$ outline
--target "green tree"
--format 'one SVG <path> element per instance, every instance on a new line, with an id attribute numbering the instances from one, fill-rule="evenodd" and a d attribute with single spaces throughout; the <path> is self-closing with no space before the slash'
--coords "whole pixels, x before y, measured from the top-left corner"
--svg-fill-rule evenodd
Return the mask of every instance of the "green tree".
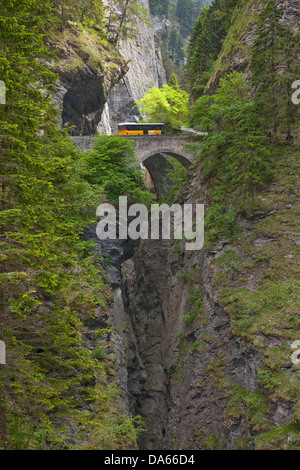
<path id="1" fill-rule="evenodd" d="M 168 49 L 170 56 L 173 61 L 177 66 L 182 62 L 183 62 L 185 57 L 184 50 L 184 42 L 181 36 L 178 31 L 174 28 L 170 31 L 170 35 L 168 41 Z"/>
<path id="2" fill-rule="evenodd" d="M 195 5 L 193 0 L 178 0 L 176 7 L 176 16 L 179 22 L 181 35 L 185 38 L 191 33 L 194 20 L 196 14 Z"/>
<path id="3" fill-rule="evenodd" d="M 153 197 L 143 186 L 143 175 L 136 160 L 134 143 L 118 136 L 114 136 L 98 135 L 93 150 L 89 151 L 82 159 L 82 164 L 85 169 L 85 177 L 88 182 L 94 185 L 98 185 L 105 191 L 106 199 L 113 203 L 118 204 L 118 199 L 120 195 L 127 195 L 130 203 L 139 202 L 147 205 L 151 201 Z"/>
<path id="4" fill-rule="evenodd" d="M 233 11 L 237 3 L 237 0 L 215 0 L 208 6 L 204 6 L 201 10 L 200 14 L 193 28 L 188 48 L 188 58 L 187 65 L 190 79 L 191 89 L 191 94 L 193 99 L 199 98 L 203 92 L 210 76 L 211 69 L 221 50 L 223 41 L 229 28 Z"/>
<path id="5" fill-rule="evenodd" d="M 151 25 L 147 9 L 142 6 L 138 0 L 113 0 L 109 6 L 109 17 L 107 29 L 110 41 L 116 45 L 120 40 L 128 38 L 134 38 L 138 32 L 137 20 L 148 25 L 150 27 Z"/>
<path id="6" fill-rule="evenodd" d="M 149 3 L 150 11 L 152 15 L 156 15 L 168 17 L 170 6 L 170 0 L 149 0 Z"/>
<path id="7" fill-rule="evenodd" d="M 165 85 L 161 88 L 153 87 L 147 91 L 142 99 L 137 101 L 137 104 L 142 114 L 146 116 L 149 121 L 164 122 L 166 127 L 166 130 L 170 132 L 186 123 L 188 116 L 188 107 L 189 97 L 188 93 L 181 89 L 180 88 L 176 89 L 169 85 Z"/>
<path id="8" fill-rule="evenodd" d="M 136 435 L 132 419 L 122 414 L 117 401 L 118 391 L 113 383 L 109 384 L 104 362 L 93 356 L 94 340 L 86 336 L 83 325 L 97 317 L 100 308 L 105 316 L 109 294 L 103 274 L 92 253 L 92 244 L 82 238 L 84 228 L 93 221 L 96 207 L 103 199 L 102 190 L 98 185 L 92 186 L 85 179 L 83 160 L 66 133 L 58 128 L 57 115 L 50 96 L 57 78 L 48 65 L 54 57 L 44 44 L 44 31 L 56 22 L 51 2 L 37 0 L 12 2 L 5 0 L 0 4 L 0 79 L 6 83 L 6 104 L 0 106 L 0 208 L 0 338 L 5 341 L 7 349 L 7 363 L 5 369 L 0 370 L 1 429 L 0 436 L 0 448 L 13 449 L 72 448 L 76 432 L 80 445 L 101 448 L 103 439 L 107 437 L 108 445 L 134 445 L 130 436 Z M 98 330 L 98 338 L 106 333 Z"/>
<path id="9" fill-rule="evenodd" d="M 168 82 L 168 85 L 176 90 L 177 90 L 181 87 L 179 87 L 178 78 L 176 74 L 174 73 L 173 73 L 170 78 Z"/>
<path id="10" fill-rule="evenodd" d="M 299 33 L 295 33 L 287 26 L 282 23 L 282 20 L 284 12 L 283 8 L 279 8 L 275 0 L 269 0 L 260 15 L 257 27 L 257 37 L 254 44 L 251 65 L 253 72 L 253 83 L 256 88 L 256 99 L 260 102 L 262 122 L 263 127 L 271 134 L 273 139 L 277 140 L 279 131 L 284 132 L 287 139 L 291 139 L 291 133 L 292 125 L 295 120 L 295 116 L 296 110 L 292 103 L 290 98 L 292 82 L 299 76 L 299 63 L 294 59 L 299 53 Z"/>
<path id="11" fill-rule="evenodd" d="M 205 1 L 201 0 L 195 0 L 195 15 L 196 19 L 197 19 L 205 3 Z"/>
<path id="12" fill-rule="evenodd" d="M 167 194 L 159 201 L 169 204 L 173 204 L 176 199 L 176 197 L 183 185 L 188 179 L 188 172 L 186 168 L 175 158 L 169 156 L 168 161 L 172 165 L 171 169 L 167 171 L 165 178 L 167 185 L 168 189 Z M 170 184 L 171 181 L 171 186 Z"/>
<path id="13" fill-rule="evenodd" d="M 236 72 L 231 72 L 225 78 L 221 79 L 219 87 L 215 95 L 200 97 L 193 108 L 192 113 L 192 125 L 200 124 L 200 129 L 209 131 L 209 135 L 203 147 L 202 159 L 204 157 L 203 169 L 206 176 L 214 179 L 214 175 L 218 175 L 218 179 L 224 184 L 224 188 L 229 185 L 230 189 L 226 191 L 238 198 L 240 205 L 244 199 L 251 198 L 253 203 L 256 191 L 272 178 L 272 168 L 270 158 L 270 151 L 267 144 L 265 135 L 260 126 L 259 107 L 256 102 L 250 100 L 250 91 L 243 75 Z"/>

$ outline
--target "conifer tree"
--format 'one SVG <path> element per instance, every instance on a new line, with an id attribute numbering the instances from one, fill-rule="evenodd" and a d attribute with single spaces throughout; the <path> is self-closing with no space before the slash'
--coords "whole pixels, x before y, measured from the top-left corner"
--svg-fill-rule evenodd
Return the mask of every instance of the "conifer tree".
<path id="1" fill-rule="evenodd" d="M 82 23 L 92 24 L 92 25 L 96 24 L 98 27 L 103 25 L 104 13 L 105 9 L 104 5 L 103 0 L 51 0 L 52 10 L 54 14 L 58 21 L 57 25 L 61 31 L 64 31 L 69 21 L 79 21 Z"/>
<path id="2" fill-rule="evenodd" d="M 197 99 L 203 92 L 209 78 L 211 69 L 222 47 L 222 43 L 230 25 L 232 14 L 237 3 L 237 0 L 215 0 L 208 6 L 204 6 L 201 11 L 193 28 L 188 47 L 188 57 L 187 66 L 189 74 L 191 86 L 191 94 L 193 99 Z"/>
<path id="3" fill-rule="evenodd" d="M 128 38 L 134 38 L 138 32 L 137 27 L 137 20 L 151 27 L 149 16 L 147 10 L 142 6 L 138 0 L 123 0 L 119 1 L 113 0 L 109 7 L 110 11 L 108 23 L 108 33 L 111 42 L 116 45 L 121 40 Z"/>
<path id="4" fill-rule="evenodd" d="M 0 320 L 0 339 L 6 343 L 7 361 L 5 369 L 0 370 L 0 424 L 4 426 L 0 438 L 0 449 L 14 449 L 71 448 L 72 444 L 69 434 L 71 429 L 79 436 L 88 436 L 99 450 L 105 437 L 112 445 L 112 440 L 127 436 L 128 431 L 135 433 L 131 418 L 119 414 L 118 437 L 114 436 L 114 419 L 109 408 L 118 392 L 113 384 L 108 385 L 103 361 L 99 361 L 87 346 L 82 324 L 96 317 L 99 308 L 105 314 L 109 294 L 100 269 L 91 253 L 91 244 L 82 238 L 83 230 L 93 219 L 95 208 L 103 199 L 103 190 L 91 186 L 84 178 L 84 163 L 66 133 L 58 128 L 56 111 L 51 101 L 51 96 L 57 77 L 49 68 L 53 55 L 44 44 L 44 31 L 51 25 L 56 24 L 51 2 L 37 0 L 12 2 L 5 0 L 0 4 L 0 78 L 6 85 L 6 104 L 0 104 Z M 67 421 L 69 429 L 63 427 Z"/>
<path id="5" fill-rule="evenodd" d="M 149 121 L 164 122 L 168 132 L 172 132 L 174 128 L 184 125 L 187 119 L 188 113 L 188 103 L 189 97 L 188 93 L 178 87 L 178 88 L 169 85 L 165 85 L 161 88 L 153 87 L 147 91 L 142 99 L 137 101 L 137 104 L 142 114 L 146 116 Z"/>
<path id="6" fill-rule="evenodd" d="M 150 11 L 152 15 L 156 15 L 168 17 L 170 6 L 170 0 L 149 0 L 149 3 Z"/>
<path id="7" fill-rule="evenodd" d="M 188 36 L 191 32 L 192 26 L 194 22 L 195 14 L 196 14 L 194 1 L 192 0 L 179 0 L 177 1 L 176 10 L 176 16 L 178 20 L 180 26 L 180 30 L 181 34 L 184 38 Z"/>
<path id="8" fill-rule="evenodd" d="M 279 130 L 283 131 L 289 140 L 291 136 L 291 128 L 294 117 L 296 111 L 291 102 L 290 95 L 290 88 L 293 81 L 297 78 L 299 71 L 299 65 L 296 59 L 299 53 L 299 34 L 295 34 L 282 22 L 283 12 L 283 8 L 280 8 L 275 0 L 269 0 L 261 13 L 258 21 L 257 32 L 257 38 L 254 44 L 251 65 L 253 73 L 253 83 L 256 88 L 256 98 L 259 102 L 262 111 L 263 127 L 268 130 L 273 140 L 277 140 Z"/>

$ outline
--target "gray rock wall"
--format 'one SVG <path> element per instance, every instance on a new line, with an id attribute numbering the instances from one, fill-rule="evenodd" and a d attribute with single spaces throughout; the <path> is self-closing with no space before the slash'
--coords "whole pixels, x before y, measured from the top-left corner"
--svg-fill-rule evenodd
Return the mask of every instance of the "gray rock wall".
<path id="1" fill-rule="evenodd" d="M 138 20 L 136 26 L 139 33 L 135 39 L 127 39 L 119 46 L 114 58 L 109 59 L 104 55 L 102 50 L 93 50 L 93 54 L 99 54 L 98 64 L 86 50 L 88 46 L 80 36 L 77 24 L 68 24 L 68 33 L 70 37 L 60 44 L 53 39 L 49 44 L 50 48 L 55 50 L 60 62 L 53 67 L 60 77 L 53 99 L 54 103 L 59 111 L 59 119 L 62 126 L 66 128 L 72 127 L 70 134 L 74 136 L 89 136 L 101 133 L 110 135 L 117 133 L 117 123 L 124 121 L 137 121 L 140 116 L 134 101 L 142 98 L 146 91 L 153 86 L 161 86 L 167 81 L 162 60 L 159 40 L 156 33 L 157 25 L 152 28 Z M 148 0 L 140 0 L 141 5 L 149 12 Z M 100 64 L 104 61 L 104 66 Z"/>
<path id="2" fill-rule="evenodd" d="M 108 98 L 109 118 L 109 122 L 113 134 L 117 132 L 117 123 L 127 121 L 136 121 L 140 118 L 138 110 L 135 105 L 135 100 L 141 99 L 147 90 L 154 86 L 160 87 L 166 83 L 166 77 L 161 55 L 159 40 L 154 29 L 138 21 L 137 26 L 140 34 L 133 40 L 126 40 L 121 46 L 121 53 L 128 62 L 129 69 L 125 76 L 115 85 L 110 90 Z M 148 0 L 141 0 L 141 5 L 149 11 L 149 5 Z M 103 116 L 103 122 L 107 121 L 107 116 Z"/>
<path id="3" fill-rule="evenodd" d="M 117 53 L 109 61 L 105 59 L 105 55 L 102 50 L 95 49 L 90 53 L 85 52 L 86 45 L 81 37 L 68 26 L 68 32 L 69 38 L 64 40 L 61 45 L 53 40 L 48 46 L 56 52 L 59 62 L 53 64 L 54 71 L 60 76 L 53 97 L 53 101 L 59 112 L 59 120 L 62 128 L 71 128 L 69 133 L 74 136 L 90 136 L 101 132 L 110 134 L 111 132 L 108 115 L 108 107 L 107 103 L 109 90 L 124 77 L 128 69 L 125 59 Z M 99 55 L 98 61 L 92 57 L 92 52 Z"/>

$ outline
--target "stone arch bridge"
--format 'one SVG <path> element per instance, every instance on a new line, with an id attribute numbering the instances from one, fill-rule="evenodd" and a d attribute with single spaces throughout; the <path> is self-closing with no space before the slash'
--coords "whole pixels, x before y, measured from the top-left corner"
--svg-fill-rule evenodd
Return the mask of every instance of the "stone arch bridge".
<path id="1" fill-rule="evenodd" d="M 169 135 L 145 136 L 124 136 L 123 138 L 135 141 L 136 152 L 136 156 L 140 164 L 146 168 L 150 174 L 158 196 L 162 196 L 166 191 L 168 187 L 172 182 L 167 177 L 167 173 L 173 167 L 167 157 L 174 157 L 187 169 L 195 160 L 193 153 L 187 145 L 196 141 L 195 136 L 191 135 L 177 135 L 167 134 Z M 74 145 L 83 151 L 88 151 L 93 147 L 95 136 L 72 136 Z"/>

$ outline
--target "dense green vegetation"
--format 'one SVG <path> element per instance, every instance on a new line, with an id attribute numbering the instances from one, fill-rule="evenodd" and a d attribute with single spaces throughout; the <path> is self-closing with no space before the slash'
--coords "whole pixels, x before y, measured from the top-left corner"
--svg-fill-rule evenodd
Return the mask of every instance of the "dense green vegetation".
<path id="1" fill-rule="evenodd" d="M 187 122 L 188 116 L 188 105 L 189 97 L 188 93 L 183 90 L 179 87 L 177 79 L 175 75 L 172 75 L 169 85 L 165 85 L 161 88 L 153 87 L 147 91 L 142 99 L 137 101 L 137 104 L 142 114 L 147 117 L 148 122 L 165 122 L 165 127 L 167 132 L 171 132 Z"/>
<path id="2" fill-rule="evenodd" d="M 259 109 L 256 102 L 250 99 L 250 90 L 246 83 L 244 75 L 232 71 L 226 77 L 220 81 L 220 85 L 215 95 L 199 97 L 192 111 L 192 123 L 201 122 L 201 129 L 208 131 L 208 136 L 203 144 L 201 155 L 203 174 L 203 178 L 209 182 L 212 207 L 206 219 L 207 226 L 212 228 L 212 231 L 207 233 L 207 240 L 214 236 L 220 236 L 224 231 L 230 234 L 235 233 L 234 221 L 235 219 L 233 211 L 227 207 L 227 196 L 229 192 L 236 210 L 246 210 L 250 202 L 250 208 L 254 203 L 256 190 L 262 187 L 271 180 L 273 174 L 270 149 L 259 118 Z"/>
<path id="3" fill-rule="evenodd" d="M 193 105 L 190 109 L 190 125 L 209 134 L 198 146 L 198 166 L 201 182 L 207 190 L 205 225 L 205 241 L 207 249 L 214 250 L 223 239 L 230 247 L 214 260 L 210 260 L 213 277 L 213 285 L 220 304 L 230 317 L 233 335 L 237 337 L 247 352 L 255 351 L 259 360 L 256 370 L 258 387 L 252 392 L 227 377 L 227 365 L 221 356 L 214 359 L 207 367 L 207 379 L 212 389 L 227 401 L 224 417 L 225 423 L 242 422 L 247 431 L 244 437 L 235 441 L 236 449 L 299 449 L 299 366 L 292 365 L 290 344 L 299 337 L 299 252 L 296 238 L 299 231 L 299 208 L 295 203 L 299 187 L 299 108 L 292 103 L 292 83 L 300 77 L 299 63 L 295 59 L 299 54 L 299 32 L 294 31 L 282 22 L 283 11 L 274 0 L 265 0 L 259 13 L 253 7 L 254 2 L 243 0 L 239 2 L 221 2 L 216 0 L 207 8 L 201 10 L 190 40 L 187 65 Z M 197 333 L 210 323 L 203 302 L 203 283 L 193 282 L 189 309 L 182 317 L 185 329 L 180 333 L 179 345 L 182 356 L 174 375 L 180 383 L 184 376 L 185 358 L 194 354 L 205 354 L 214 337 L 203 334 L 200 341 L 190 342 L 191 332 Z M 200 425 L 194 430 L 200 449 L 225 449 L 228 442 L 218 435 L 209 435 Z M 179 165 L 174 163 L 174 169 L 171 173 L 176 183 L 167 197 L 168 202 L 173 202 L 178 194 L 178 188 L 187 181 Z M 274 423 L 274 409 L 279 403 L 290 412 L 290 422 L 279 426 Z M 248 27 L 257 24 L 257 35 L 252 46 L 240 41 Z M 236 56 L 250 64 L 250 74 L 238 73 L 233 65 Z M 194 272 L 179 272 L 178 276 L 185 284 L 194 280 Z M 179 245 L 174 245 L 174 251 L 180 257 L 182 253 Z"/>
<path id="4" fill-rule="evenodd" d="M 165 15 L 163 16 L 168 16 L 170 7 L 170 0 L 149 0 L 149 5 L 151 14 L 156 15 L 161 15 L 159 16 Z"/>
<path id="5" fill-rule="evenodd" d="M 199 97 L 203 92 L 210 76 L 214 62 L 215 62 L 222 48 L 223 41 L 230 26 L 232 14 L 237 3 L 237 0 L 214 0 L 209 6 L 202 9 L 193 28 L 188 48 L 188 71 L 192 96 L 194 98 Z"/>
<path id="6" fill-rule="evenodd" d="M 292 139 L 292 128 L 295 121 L 298 108 L 292 103 L 291 96 L 291 84 L 299 77 L 300 67 L 298 61 L 293 59 L 299 55 L 300 48 L 299 43 L 299 34 L 295 34 L 285 25 L 281 24 L 281 19 L 284 13 L 283 8 L 279 8 L 274 0 L 269 0 L 262 12 L 257 23 L 257 37 L 254 44 L 251 65 L 253 72 L 253 77 L 252 82 L 256 90 L 256 99 L 262 112 L 262 120 L 261 124 L 266 132 L 270 133 L 274 142 L 280 140 L 280 136 L 284 135 L 287 140 Z M 283 67 L 283 71 L 279 73 L 279 67 Z"/>
<path id="7" fill-rule="evenodd" d="M 102 267 L 104 261 L 96 254 L 94 245 L 84 237 L 84 229 L 93 221 L 97 205 L 104 201 L 117 202 L 119 195 L 128 195 L 130 201 L 149 203 L 152 197 L 144 188 L 141 173 L 137 170 L 132 142 L 118 137 L 99 136 L 93 150 L 83 154 L 74 148 L 67 134 L 58 128 L 56 111 L 50 100 L 57 78 L 48 65 L 57 59 L 47 46 L 53 34 L 58 42 L 64 34 L 71 34 L 71 22 L 78 22 L 78 35 L 87 34 L 97 52 L 94 62 L 101 65 L 98 49 L 112 62 L 119 55 L 115 47 L 120 40 L 136 34 L 136 18 L 148 22 L 145 10 L 134 0 L 112 1 L 108 10 L 101 0 L 61 1 L 2 1 L 0 7 L 0 80 L 5 81 L 7 105 L 0 105 L 0 188 L 1 192 L 0 239 L 0 339 L 6 341 L 7 365 L 0 368 L 0 449 L 133 449 L 142 426 L 140 418 L 126 415 L 118 399 L 120 393 L 115 384 L 114 360 L 109 343 L 111 328 L 108 317 L 111 296 Z M 193 106 L 189 109 L 189 96 L 173 72 L 182 71 L 185 55 L 184 41 L 190 33 L 195 8 L 190 0 L 180 0 L 175 4 L 166 0 L 150 0 L 151 12 L 163 16 L 173 15 L 178 23 L 163 36 L 165 51 L 173 64 L 168 73 L 168 84 L 160 89 L 153 86 L 138 103 L 149 120 L 164 121 L 169 133 L 188 122 L 209 135 L 197 148 L 202 183 L 207 187 L 206 243 L 209 248 L 224 237 L 231 242 L 231 249 L 216 260 L 213 283 L 220 303 L 231 318 L 233 332 L 250 350 L 253 346 L 262 354 L 257 373 L 259 389 L 251 393 L 228 380 L 220 357 L 207 368 L 208 376 L 228 400 L 224 419 L 246 419 L 251 435 L 248 439 L 259 449 L 275 449 L 284 444 L 293 449 L 299 432 L 299 384 L 296 372 L 288 363 L 289 345 L 299 328 L 298 314 L 299 284 L 295 234 L 299 233 L 298 210 L 293 202 L 297 189 L 299 170 L 299 146 L 296 142 L 298 110 L 291 102 L 291 83 L 299 77 L 299 66 L 294 59 L 299 52 L 299 36 L 281 23 L 282 11 L 273 0 L 266 0 L 257 20 L 257 37 L 251 49 L 251 82 L 230 67 L 229 52 L 238 48 L 251 2 L 247 0 L 215 0 L 206 8 L 198 1 L 198 17 L 189 42 L 187 69 L 189 80 L 184 86 L 191 91 Z M 186 327 L 192 328 L 197 318 L 205 321 L 202 283 L 190 298 L 191 308 L 182 318 Z M 271 408 L 278 400 L 293 406 L 293 421 L 277 428 L 272 421 Z M 166 200 L 173 202 L 188 173 L 173 160 L 174 168 L 169 174 L 175 183 Z M 256 224 L 248 239 L 243 233 L 239 221 L 251 217 L 256 210 L 268 215 Z M 218 448 L 221 444 L 217 435 L 201 441 L 202 448 Z M 192 344 L 190 354 L 197 354 L 206 347 L 207 337 Z M 220 78 L 212 95 L 205 94 L 207 83 L 219 73 Z M 104 328 L 90 329 L 89 325 L 100 318 Z M 280 340 L 276 347 L 268 347 L 273 336 Z M 256 244 L 256 240 L 271 238 L 273 243 Z M 181 275 L 191 280 L 191 273 Z M 235 11 L 237 3 L 243 13 Z M 266 191 L 271 182 L 272 190 Z"/>
<path id="8" fill-rule="evenodd" d="M 231 318 L 233 334 L 241 339 L 247 351 L 258 350 L 262 359 L 256 369 L 259 388 L 252 393 L 228 379 L 223 358 L 216 358 L 207 369 L 211 383 L 228 400 L 224 420 L 244 420 L 248 428 L 248 438 L 236 443 L 236 448 L 275 449 L 299 449 L 299 378 L 297 366 L 291 366 L 291 342 L 299 337 L 299 279 L 296 266 L 300 261 L 294 235 L 299 232 L 299 208 L 293 202 L 299 189 L 299 158 L 298 129 L 299 108 L 291 103 L 292 82 L 299 77 L 299 64 L 294 59 L 299 53 L 299 33 L 294 32 L 281 21 L 283 12 L 274 0 L 266 0 L 260 13 L 248 14 L 253 2 L 241 1 L 233 15 L 235 22 L 230 26 L 226 21 L 214 41 L 207 40 L 216 28 L 210 29 L 213 8 L 219 2 L 213 2 L 210 10 L 202 10 L 191 37 L 188 65 L 193 85 L 192 94 L 196 101 L 191 110 L 191 124 L 209 133 L 199 149 L 199 160 L 202 181 L 207 189 L 206 234 L 206 246 L 211 249 L 220 239 L 230 242 L 231 248 L 213 262 L 214 284 L 220 303 Z M 243 50 L 242 57 L 249 57 L 252 80 L 246 80 L 244 75 L 231 69 L 234 53 Z M 280 426 L 274 424 L 271 408 L 280 401 L 292 410 L 291 422 Z M 198 431 L 200 448 L 226 448 L 226 442 L 216 436 L 204 437 L 206 433 Z M 257 22 L 257 37 L 252 47 L 241 44 L 240 39 L 251 21 Z M 207 320 L 203 311 L 192 316 L 188 313 L 185 320 L 198 321 L 194 327 L 199 329 Z M 248 231 L 242 228 L 245 220 L 254 226 Z M 213 87 L 213 94 L 204 94 L 207 84 Z M 262 219 L 255 222 L 255 213 L 262 214 Z M 277 338 L 278 346 L 272 345 L 272 338 Z M 206 55 L 207 47 L 211 47 L 211 55 Z M 227 29 L 228 33 L 225 40 L 221 40 Z M 201 352 L 205 351 L 205 345 L 199 346 Z M 260 239 L 270 241 L 260 243 Z"/>
<path id="9" fill-rule="evenodd" d="M 93 353 L 109 346 L 109 325 L 107 311 L 112 298 L 91 243 L 82 237 L 84 228 L 94 219 L 96 205 L 111 195 L 104 181 L 86 181 L 86 167 L 97 166 L 95 153 L 86 161 L 74 147 L 66 134 L 58 128 L 56 111 L 49 99 L 56 77 L 46 64 L 52 60 L 53 55 L 45 45 L 44 30 L 64 27 L 68 18 L 75 18 L 79 15 L 91 22 L 99 22 L 103 15 L 102 2 L 60 3 L 33 1 L 29 3 L 23 0 L 16 2 L 2 1 L 0 8 L 0 78 L 6 85 L 6 105 L 0 106 L 1 226 L 1 241 L 0 338 L 5 341 L 7 350 L 7 365 L 0 370 L 1 397 L 0 418 L 0 447 L 6 449 L 73 448 L 133 447 L 140 424 L 122 412 L 118 399 L 119 392 L 115 386 L 112 356 Z M 101 315 L 108 327 L 89 332 L 87 324 Z M 131 194 L 140 187 L 140 181 L 132 179 L 130 188 Z"/>
<path id="10" fill-rule="evenodd" d="M 155 14 L 164 15 L 170 19 L 170 24 L 164 26 L 164 30 L 161 34 L 161 45 L 164 64 L 168 80 L 174 72 L 178 75 L 181 87 L 191 92 L 192 99 L 195 99 L 201 95 L 210 77 L 213 66 L 222 48 L 222 45 L 230 26 L 233 13 L 238 0 L 220 0 L 206 1 L 180 0 L 170 3 L 168 8 L 158 8 L 159 1 L 153 0 Z M 187 60 L 187 68 L 185 66 Z"/>
<path id="11" fill-rule="evenodd" d="M 256 40 L 252 48 L 251 68 L 253 72 L 252 83 L 247 83 L 243 74 L 228 72 L 224 79 L 220 79 L 218 89 L 214 95 L 203 95 L 198 98 L 195 105 L 191 107 L 191 125 L 209 133 L 201 148 L 201 163 L 204 179 L 209 182 L 209 193 L 212 205 L 206 220 L 208 229 L 207 241 L 222 234 L 232 235 L 236 233 L 235 222 L 237 214 L 250 212 L 259 202 L 255 196 L 258 190 L 272 180 L 276 163 L 275 155 L 277 155 L 276 145 L 289 142 L 297 124 L 297 107 L 291 103 L 291 85 L 299 73 L 299 65 L 292 59 L 299 49 L 298 35 L 292 33 L 287 26 L 280 24 L 282 10 L 278 9 L 274 0 L 269 0 L 258 21 Z M 285 70 L 285 74 L 278 73 L 280 66 Z M 229 198 L 232 203 L 230 208 L 226 202 Z M 253 95 L 253 85 L 255 90 Z"/>

